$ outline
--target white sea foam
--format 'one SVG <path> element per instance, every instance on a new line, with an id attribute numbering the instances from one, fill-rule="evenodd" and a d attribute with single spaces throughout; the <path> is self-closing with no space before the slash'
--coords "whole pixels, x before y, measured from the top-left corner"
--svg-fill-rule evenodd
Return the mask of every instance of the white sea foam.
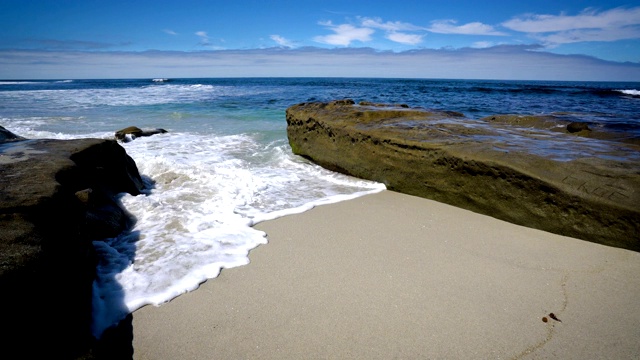
<path id="1" fill-rule="evenodd" d="M 94 245 L 101 261 L 94 287 L 94 332 L 96 336 L 131 312 L 145 305 L 159 305 L 181 294 L 195 289 L 205 280 L 217 277 L 221 269 L 249 264 L 248 252 L 252 249 L 267 242 L 266 234 L 252 228 L 256 223 L 309 210 L 315 206 L 342 201 L 384 190 L 384 185 L 331 172 L 292 154 L 285 139 L 265 140 L 263 133 L 226 135 L 168 132 L 121 144 L 134 160 L 148 187 L 145 194 L 133 196 L 124 193 L 120 199 L 123 206 L 135 219 L 135 225 L 130 232 L 111 239 L 94 241 Z M 72 139 L 88 137 L 113 139 L 113 132 L 88 132 L 77 134 L 37 130 L 40 126 L 58 122 L 67 123 L 80 120 L 72 117 L 34 117 L 19 119 L 7 119 L 13 132 L 28 138 Z"/>
<path id="2" fill-rule="evenodd" d="M 640 96 L 640 90 L 632 89 L 628 89 L 630 90 L 614 90 L 620 92 L 624 94 L 635 96 Z"/>
<path id="3" fill-rule="evenodd" d="M 100 106 L 129 106 L 152 105 L 175 103 L 187 103 L 212 99 L 223 94 L 222 87 L 218 86 L 197 84 L 191 85 L 168 85 L 154 85 L 123 89 L 114 88 L 102 89 L 71 89 L 16 91 L 0 93 L 0 101 L 5 97 L 9 100 L 15 101 L 22 98 L 29 101 L 46 103 L 57 108 L 92 108 Z"/>
<path id="4" fill-rule="evenodd" d="M 148 194 L 122 197 L 123 206 L 137 219 L 132 233 L 95 243 L 102 262 L 98 268 L 99 275 L 94 287 L 95 297 L 94 310 L 96 335 L 128 313 L 148 304 L 158 305 L 195 288 L 203 281 L 218 276 L 221 269 L 248 264 L 248 251 L 267 242 L 265 234 L 252 228 L 255 223 L 307 210 L 317 205 L 345 200 L 384 189 L 384 185 L 333 173 L 292 155 L 284 139 L 264 144 L 257 136 L 243 135 L 217 136 L 173 133 L 138 139 L 123 145 L 136 162 L 142 175 L 154 182 Z"/>
<path id="5" fill-rule="evenodd" d="M 57 110 L 71 109 L 71 110 L 100 108 L 105 106 L 114 107 L 126 107 L 172 104 L 189 104 L 214 101 L 222 96 L 244 96 L 268 93 L 270 90 L 252 89 L 248 90 L 208 84 L 174 84 L 170 83 L 152 84 L 146 86 L 126 88 L 72 89 L 0 91 L 0 103 L 42 103 Z"/>
<path id="6" fill-rule="evenodd" d="M 13 85 L 28 84 L 32 84 L 37 82 L 27 81 L 0 81 L 0 85 Z"/>

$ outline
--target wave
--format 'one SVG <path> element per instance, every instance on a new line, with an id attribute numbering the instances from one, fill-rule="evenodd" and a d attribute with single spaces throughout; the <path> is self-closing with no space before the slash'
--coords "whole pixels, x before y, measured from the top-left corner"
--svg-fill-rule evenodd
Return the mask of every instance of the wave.
<path id="1" fill-rule="evenodd" d="M 124 196 L 121 200 L 124 206 L 138 221 L 132 231 L 114 238 L 94 242 L 101 259 L 94 289 L 94 335 L 99 336 L 104 329 L 116 323 L 128 313 L 148 304 L 159 305 L 183 293 L 194 289 L 205 280 L 217 277 L 222 269 L 248 264 L 248 251 L 267 242 L 266 235 L 252 227 L 255 223 L 308 210 L 314 206 L 341 201 L 384 190 L 384 185 L 331 172 L 292 154 L 287 141 L 282 138 L 272 142 L 263 140 L 261 136 L 244 134 L 220 136 L 170 132 L 162 136 L 139 139 L 123 145 L 138 165 L 139 172 L 153 180 L 153 187 L 146 196 Z"/>
<path id="2" fill-rule="evenodd" d="M 37 83 L 39 82 L 27 81 L 0 81 L 0 85 L 15 85 L 28 84 L 32 84 Z"/>
<path id="3" fill-rule="evenodd" d="M 41 84 L 62 83 L 71 83 L 74 81 L 72 80 L 61 80 L 57 81 L 0 81 L 0 85 L 14 85 L 33 84 Z"/>
<path id="4" fill-rule="evenodd" d="M 471 88 L 471 91 L 474 91 L 484 93 L 494 93 L 517 94 L 521 93 L 526 94 L 551 94 L 558 93 L 560 90 L 551 87 L 541 86 L 532 86 L 512 88 L 490 87 L 480 86 Z"/>
<path id="5" fill-rule="evenodd" d="M 614 92 L 618 92 L 623 94 L 632 96 L 633 97 L 640 97 L 640 90 L 632 89 L 628 89 L 624 90 L 613 90 Z"/>
<path id="6" fill-rule="evenodd" d="M 136 106 L 155 105 L 175 103 L 189 103 L 207 100 L 222 95 L 222 88 L 218 86 L 197 84 L 191 85 L 176 85 L 168 84 L 163 86 L 150 85 L 141 87 L 134 87 L 123 89 L 114 88 L 108 89 L 72 89 L 20 90 L 5 94 L 0 93 L 0 103 L 4 101 L 33 101 L 51 104 L 59 108 L 92 108 L 100 106 Z"/>
<path id="7" fill-rule="evenodd" d="M 160 82 L 158 83 L 167 82 L 170 80 L 166 78 L 155 78 L 151 80 L 154 82 Z"/>
<path id="8" fill-rule="evenodd" d="M 594 95 L 600 97 L 616 97 L 625 96 L 640 97 L 640 91 L 633 89 L 615 89 L 593 88 L 584 88 L 579 92 L 589 95 Z"/>
<path id="9" fill-rule="evenodd" d="M 512 87 L 502 87 L 480 86 L 470 88 L 470 91 L 479 92 L 487 94 L 521 94 L 534 95 L 539 94 L 543 95 L 548 94 L 550 95 L 560 93 L 593 95 L 601 97 L 610 97 L 623 95 L 635 97 L 640 97 L 640 90 L 634 89 L 612 89 L 588 87 L 558 86 L 534 86 Z"/>

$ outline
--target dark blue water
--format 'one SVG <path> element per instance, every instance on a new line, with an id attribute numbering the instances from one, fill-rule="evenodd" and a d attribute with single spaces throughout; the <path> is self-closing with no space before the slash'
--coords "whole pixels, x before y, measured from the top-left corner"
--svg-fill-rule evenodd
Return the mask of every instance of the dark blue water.
<path id="1" fill-rule="evenodd" d="M 635 131 L 640 130 L 640 83 L 622 82 L 501 81 L 473 80 L 374 79 L 327 78 L 232 78 L 228 79 L 170 79 L 164 82 L 154 82 L 149 79 L 50 81 L 32 81 L 26 82 L 0 81 L 0 116 L 24 115 L 23 111 L 29 111 L 31 116 L 48 115 L 63 116 L 107 108 L 113 109 L 114 104 L 109 102 L 110 92 L 104 100 L 89 101 L 74 103 L 70 101 L 64 104 L 49 104 L 46 98 L 40 103 L 37 96 L 21 100 L 22 104 L 12 103 L 7 93 L 43 92 L 64 90 L 79 91 L 78 96 L 85 97 L 88 90 L 119 92 L 124 96 L 131 96 L 128 103 L 122 99 L 115 105 L 140 107 L 143 114 L 146 106 L 151 111 L 155 105 L 162 104 L 165 111 L 172 106 L 178 113 L 184 105 L 206 112 L 211 109 L 232 111 L 249 107 L 263 110 L 282 111 L 291 105 L 302 102 L 321 101 L 350 98 L 356 101 L 368 101 L 384 103 L 403 103 L 411 106 L 460 112 L 471 118 L 478 118 L 494 114 L 536 114 L 571 113 L 586 122 L 602 123 L 612 127 Z M 128 94 L 126 90 L 166 86 L 204 86 L 212 85 L 217 89 L 208 96 L 204 94 L 178 96 L 181 89 L 176 89 L 176 98 L 156 102 L 142 103 L 134 101 L 138 94 Z"/>

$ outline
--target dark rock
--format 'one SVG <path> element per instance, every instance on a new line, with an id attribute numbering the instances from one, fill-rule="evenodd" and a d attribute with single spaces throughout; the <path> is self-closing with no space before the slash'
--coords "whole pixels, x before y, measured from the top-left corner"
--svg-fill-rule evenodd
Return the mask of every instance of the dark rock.
<path id="1" fill-rule="evenodd" d="M 151 129 L 143 130 L 137 127 L 132 126 L 115 132 L 115 138 L 120 141 L 127 142 L 131 141 L 138 137 L 151 136 L 157 134 L 165 133 L 168 132 L 164 129 L 159 128 L 157 129 Z"/>
<path id="2" fill-rule="evenodd" d="M 24 140 L 26 139 L 13 133 L 5 129 L 4 127 L 0 126 L 0 143 L 4 142 L 20 140 Z"/>
<path id="3" fill-rule="evenodd" d="M 568 124 L 566 128 L 569 133 L 574 133 L 582 131 L 591 131 L 591 130 L 586 123 L 573 122 L 569 124 Z"/>
<path id="4" fill-rule="evenodd" d="M 130 226 L 132 220 L 119 203 L 117 195 L 121 193 L 139 194 L 144 185 L 134 162 L 116 141 L 95 139 L 61 140 L 38 139 L 0 142 L 0 279 L 2 319 L 5 330 L 2 353 L 6 359 L 18 353 L 21 358 L 57 358 L 68 359 L 83 358 L 94 341 L 90 329 L 92 314 L 92 288 L 97 261 L 92 241 L 116 235 Z"/>
<path id="5" fill-rule="evenodd" d="M 529 126 L 509 123 L 499 116 L 476 120 L 465 118 L 462 114 L 388 106 L 384 107 L 356 105 L 343 101 L 327 103 L 303 103 L 287 108 L 287 132 L 292 150 L 326 168 L 353 176 L 385 183 L 388 189 L 432 199 L 521 225 L 603 244 L 640 251 L 640 172 L 640 147 L 632 144 L 595 140 L 599 146 L 593 147 L 589 142 L 576 140 L 550 119 L 531 119 L 540 127 L 549 126 L 562 129 L 555 133 Z"/>
<path id="6" fill-rule="evenodd" d="M 376 103 L 366 101 L 362 101 L 358 104 L 362 106 L 382 107 L 388 107 L 391 105 L 386 104 Z M 394 104 L 390 107 L 399 107 L 404 108 L 408 108 L 410 107 L 406 104 Z"/>

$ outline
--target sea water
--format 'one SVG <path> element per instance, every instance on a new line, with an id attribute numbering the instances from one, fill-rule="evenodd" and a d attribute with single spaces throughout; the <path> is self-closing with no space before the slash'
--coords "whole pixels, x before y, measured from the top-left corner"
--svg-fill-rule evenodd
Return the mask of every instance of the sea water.
<path id="1" fill-rule="evenodd" d="M 119 200 L 135 220 L 134 228 L 113 239 L 95 239 L 94 244 L 101 260 L 94 286 L 94 332 L 96 336 L 131 312 L 148 304 L 159 305 L 195 288 L 203 281 L 217 277 L 222 269 L 249 264 L 249 250 L 268 243 L 266 234 L 251 227 L 258 222 L 308 210 L 317 205 L 345 200 L 386 189 L 384 184 L 358 179 L 328 171 L 292 153 L 287 140 L 285 114 L 286 107 L 302 102 L 342 99 L 388 103 L 461 112 L 471 120 L 494 114 L 568 114 L 595 127 L 640 134 L 640 84 L 636 83 L 380 79 L 310 78 L 237 78 L 233 79 L 159 79 L 0 81 L 0 125 L 25 138 L 73 139 L 89 137 L 113 139 L 115 131 L 131 126 L 166 129 L 167 133 L 137 139 L 121 144 L 136 163 L 147 187 L 141 196 L 120 195 Z"/>

